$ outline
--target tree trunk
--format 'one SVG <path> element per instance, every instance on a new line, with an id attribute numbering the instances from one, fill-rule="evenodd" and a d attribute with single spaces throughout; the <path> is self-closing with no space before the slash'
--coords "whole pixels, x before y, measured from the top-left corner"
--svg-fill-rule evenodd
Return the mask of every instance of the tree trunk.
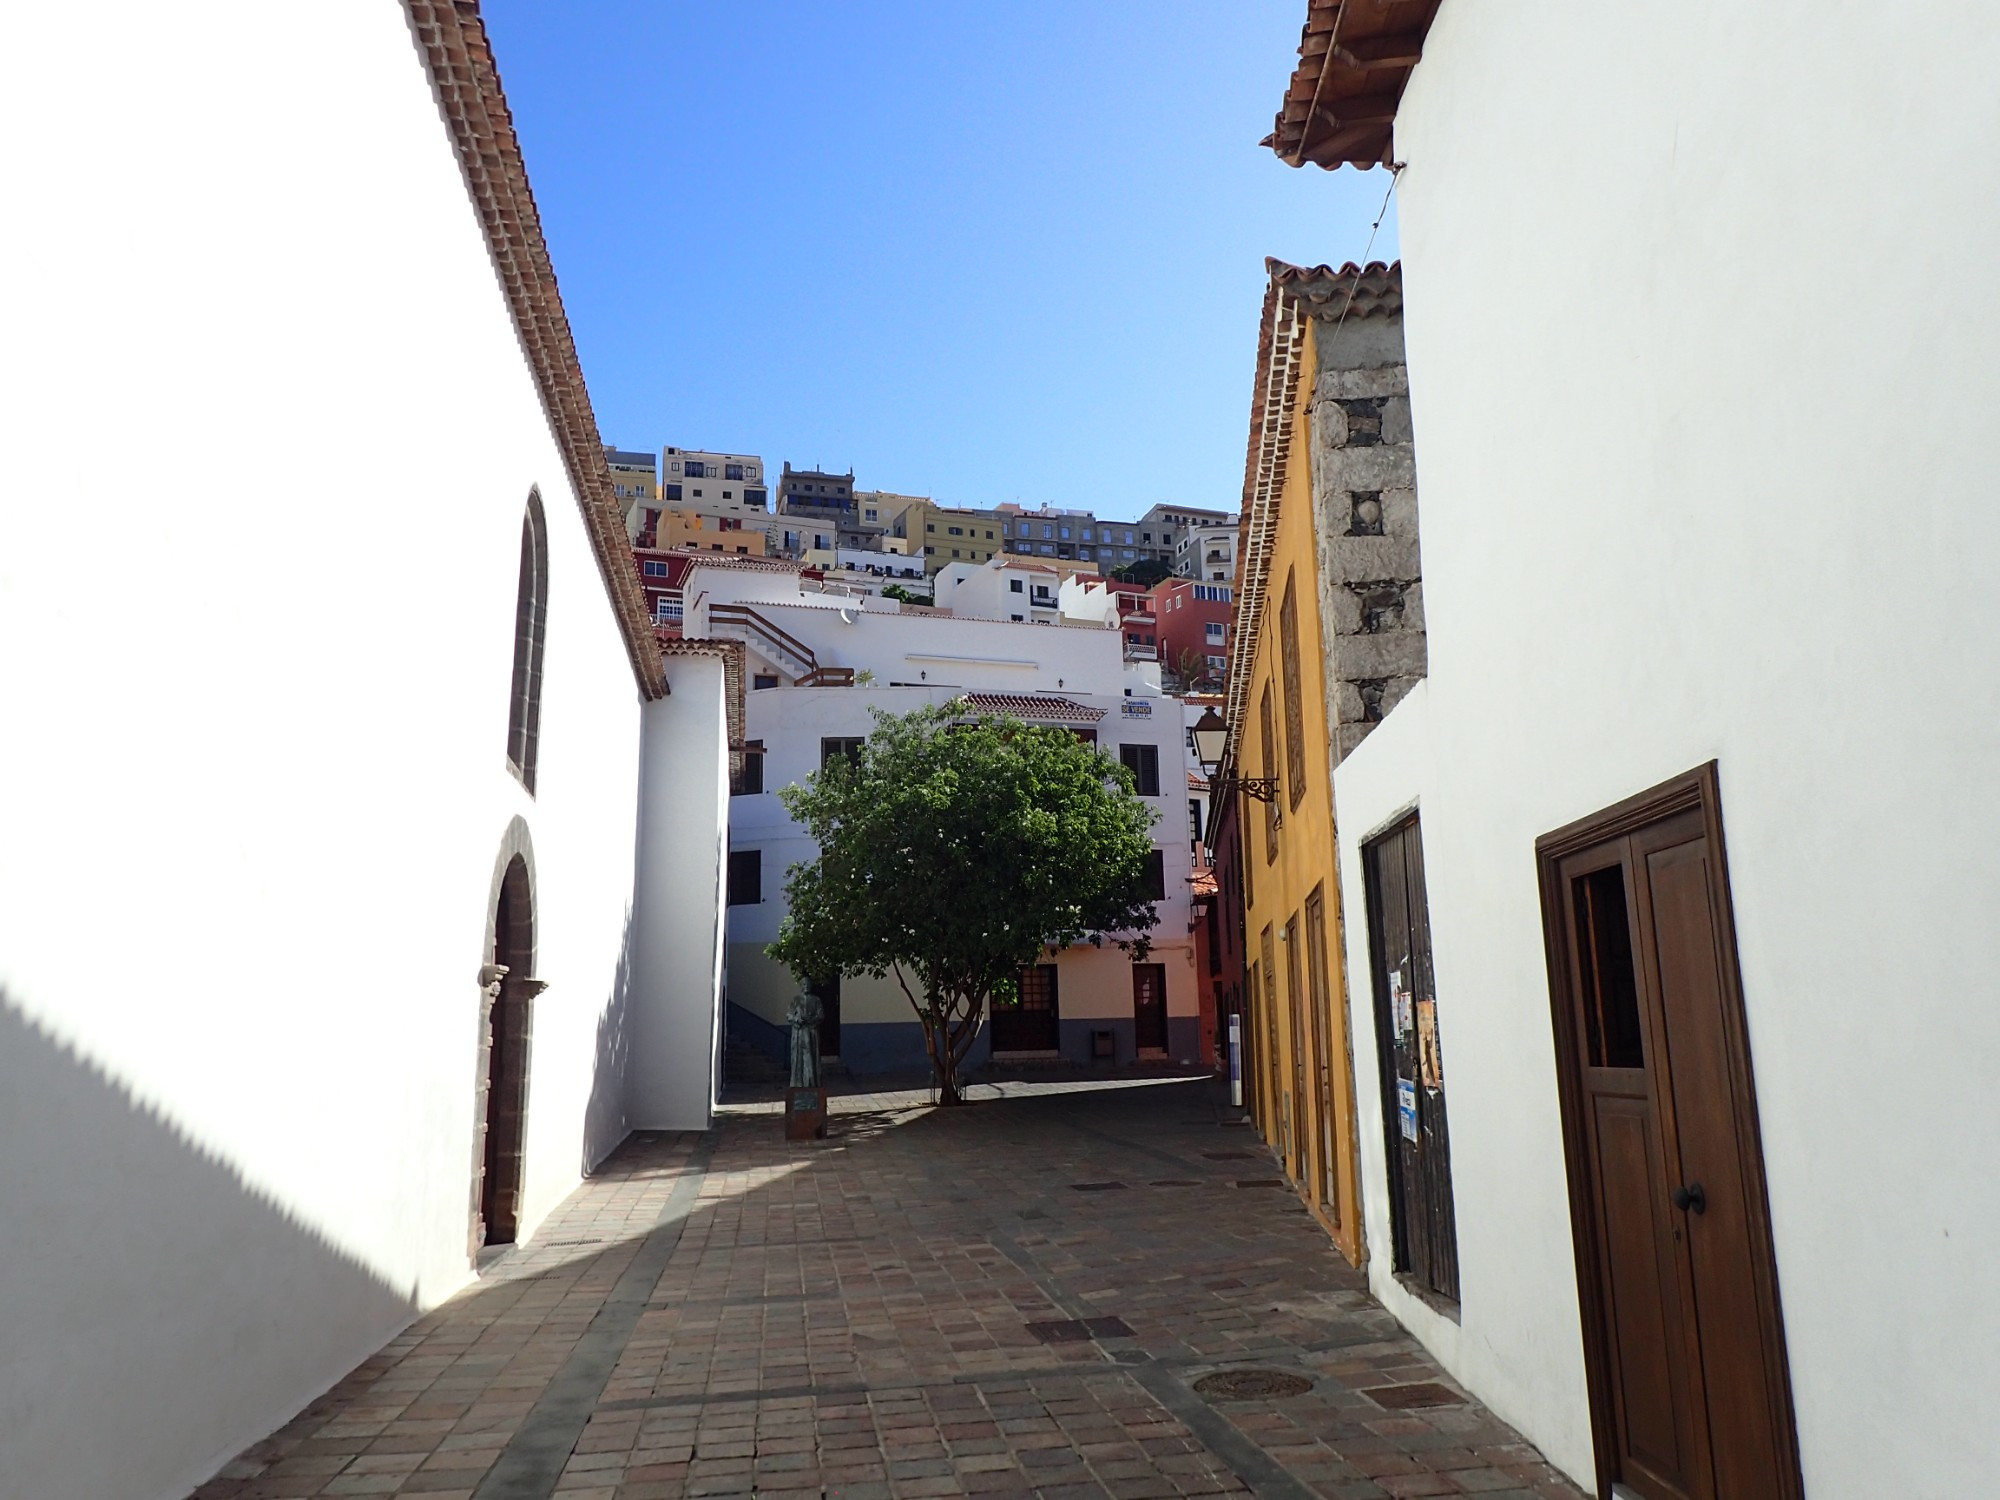
<path id="1" fill-rule="evenodd" d="M 956 1065 L 953 1059 L 949 1013 L 940 1009 L 932 1009 L 923 1019 L 925 1038 L 932 1065 L 934 1085 L 938 1089 L 940 1106 L 954 1106 L 966 1103 L 959 1088 Z"/>

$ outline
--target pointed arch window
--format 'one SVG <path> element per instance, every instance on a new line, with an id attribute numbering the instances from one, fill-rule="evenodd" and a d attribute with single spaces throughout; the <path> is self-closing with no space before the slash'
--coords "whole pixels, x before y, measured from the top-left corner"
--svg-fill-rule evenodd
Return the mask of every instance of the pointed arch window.
<path id="1" fill-rule="evenodd" d="M 531 795 L 535 792 L 547 596 L 548 546 L 545 516 L 538 491 L 531 490 L 523 519 L 507 751 L 509 763 Z"/>

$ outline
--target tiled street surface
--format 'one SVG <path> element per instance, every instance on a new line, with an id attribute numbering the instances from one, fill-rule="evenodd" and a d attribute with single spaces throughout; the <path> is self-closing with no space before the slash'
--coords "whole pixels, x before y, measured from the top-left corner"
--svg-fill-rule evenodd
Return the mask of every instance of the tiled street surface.
<path id="1" fill-rule="evenodd" d="M 1180 1495 L 1577 1497 L 1530 1447 L 1462 1394 L 1367 1295 L 1247 1130 L 1230 1122 L 1213 1085 L 1202 1079 L 1098 1088 L 1016 1085 L 962 1110 L 933 1110 L 916 1094 L 841 1099 L 829 1141 L 788 1147 L 773 1113 L 739 1109 L 710 1137 L 635 1137 L 524 1246 L 364 1364 L 314 1406 L 197 1492 L 201 1500 L 376 1495 L 643 1500 L 688 1496 L 940 1496 L 1159 1497 Z M 1264 1370 L 1306 1386 L 1296 1395 L 1200 1394 L 1204 1376 Z"/>

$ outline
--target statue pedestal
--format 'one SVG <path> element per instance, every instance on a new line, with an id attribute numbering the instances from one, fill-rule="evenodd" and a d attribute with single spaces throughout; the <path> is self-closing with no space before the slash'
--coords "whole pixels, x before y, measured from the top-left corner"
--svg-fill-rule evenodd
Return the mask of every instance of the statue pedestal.
<path id="1" fill-rule="evenodd" d="M 785 1138 L 789 1141 L 823 1139 L 826 1135 L 827 1098 L 824 1087 L 787 1087 L 785 1099 Z"/>

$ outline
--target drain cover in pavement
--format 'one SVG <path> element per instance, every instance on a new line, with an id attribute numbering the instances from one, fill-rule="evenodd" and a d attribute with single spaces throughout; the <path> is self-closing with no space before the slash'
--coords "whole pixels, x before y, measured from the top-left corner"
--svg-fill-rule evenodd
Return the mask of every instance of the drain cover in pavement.
<path id="1" fill-rule="evenodd" d="M 1248 1151 L 1228 1150 L 1208 1151 L 1201 1153 L 1205 1158 L 1212 1160 L 1254 1160 L 1256 1154 Z"/>
<path id="2" fill-rule="evenodd" d="M 1290 1372 L 1272 1370 L 1238 1369 L 1218 1372 L 1202 1377 L 1193 1383 L 1193 1389 L 1202 1395 L 1228 1399 L 1273 1399 L 1300 1395 L 1312 1389 L 1313 1382 L 1309 1378 Z"/>
<path id="3" fill-rule="evenodd" d="M 1464 1404 L 1466 1398 L 1436 1383 L 1414 1383 L 1361 1390 L 1360 1394 L 1366 1395 L 1383 1407 L 1397 1410 Z"/>
<path id="4" fill-rule="evenodd" d="M 1201 1186 L 1200 1180 L 1192 1179 L 1159 1179 L 1151 1182 L 1150 1186 L 1158 1188 L 1165 1187 L 1184 1187 Z"/>
<path id="5" fill-rule="evenodd" d="M 1263 1179 L 1246 1179 L 1235 1181 L 1234 1186 L 1240 1189 L 1269 1188 L 1283 1188 L 1289 1185 L 1283 1178 L 1265 1178 Z"/>
<path id="6" fill-rule="evenodd" d="M 1104 1182 L 1083 1182 L 1070 1184 L 1071 1189 L 1082 1192 L 1095 1192 L 1125 1189 L 1126 1184 L 1116 1181 L 1106 1181 Z"/>
<path id="7" fill-rule="evenodd" d="M 1094 1339 L 1132 1337 L 1134 1332 L 1122 1318 L 1110 1316 L 1084 1319 L 1054 1320 L 1028 1323 L 1026 1327 L 1029 1332 L 1045 1343 L 1077 1343 Z"/>

